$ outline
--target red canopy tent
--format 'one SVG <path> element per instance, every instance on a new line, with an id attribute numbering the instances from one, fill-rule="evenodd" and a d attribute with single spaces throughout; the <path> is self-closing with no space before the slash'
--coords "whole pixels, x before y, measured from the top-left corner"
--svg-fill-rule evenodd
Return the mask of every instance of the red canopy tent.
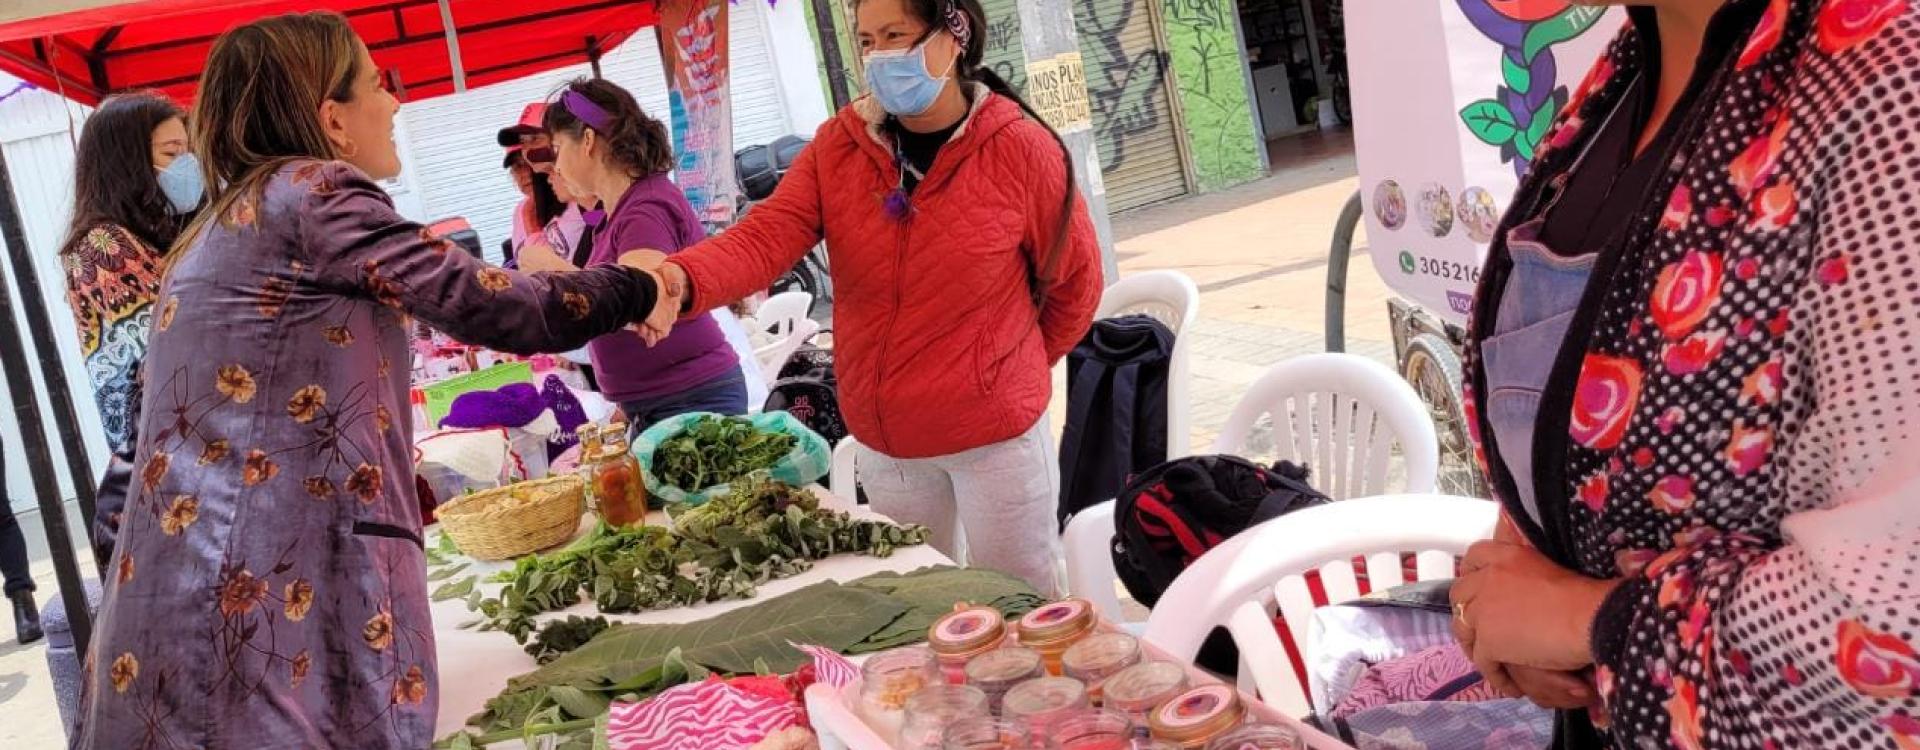
<path id="1" fill-rule="evenodd" d="M 92 105 L 111 92 L 140 88 L 160 88 L 184 103 L 190 103 L 210 45 L 220 33 L 240 23 L 280 13 L 330 9 L 348 17 L 403 100 L 420 100 L 580 62 L 593 62 L 639 30 L 656 23 L 654 0 L 129 0 L 25 0 L 22 5 L 0 11 L 0 68 L 37 86 Z"/>

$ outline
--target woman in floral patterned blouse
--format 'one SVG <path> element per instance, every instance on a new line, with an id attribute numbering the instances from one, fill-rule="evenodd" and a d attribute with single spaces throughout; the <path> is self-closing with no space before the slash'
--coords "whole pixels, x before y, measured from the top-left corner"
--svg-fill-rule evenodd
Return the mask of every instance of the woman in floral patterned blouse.
<path id="1" fill-rule="evenodd" d="M 318 13 L 271 18 L 231 30 L 214 43 L 200 85 L 192 138 L 214 193 L 167 260 L 146 361 L 134 480 L 88 662 L 78 748 L 335 748 L 415 750 L 429 746 L 439 697 L 410 449 L 406 320 L 411 315 L 468 342 L 517 353 L 572 350 L 595 336 L 644 321 L 656 308 L 657 276 L 627 264 L 532 277 L 491 267 L 398 215 L 375 181 L 400 170 L 391 130 L 398 103 L 385 91 L 367 49 L 340 15 Z"/>
<path id="2" fill-rule="evenodd" d="M 1567 104 L 1516 196 L 1489 254 L 1470 328 L 1469 419 L 1505 518 L 1497 538 L 1471 548 L 1453 588 L 1456 634 L 1492 684 L 1561 709 L 1559 747 L 1791 750 L 1795 748 L 1920 749 L 1920 343 L 1920 144 L 1920 7 L 1909 0 L 1634 0 L 1626 27 Z"/>

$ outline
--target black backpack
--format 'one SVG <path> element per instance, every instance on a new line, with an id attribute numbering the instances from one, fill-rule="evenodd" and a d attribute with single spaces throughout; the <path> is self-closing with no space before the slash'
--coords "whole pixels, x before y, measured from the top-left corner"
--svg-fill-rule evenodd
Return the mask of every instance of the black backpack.
<path id="1" fill-rule="evenodd" d="M 1176 459 L 1156 466 L 1134 477 L 1117 496 L 1112 554 L 1117 576 L 1137 602 L 1152 608 L 1173 580 L 1202 554 L 1249 527 L 1296 510 L 1332 501 L 1307 483 L 1308 469 L 1282 460 L 1270 468 L 1234 456 L 1208 455 Z M 1217 630 L 1202 647 L 1197 663 L 1220 674 L 1236 670 L 1239 654 L 1223 631 Z"/>
<path id="2" fill-rule="evenodd" d="M 1061 484 L 1058 514 L 1062 529 L 1073 513 L 1116 496 L 1130 477 L 1167 460 L 1167 394 L 1175 335 L 1164 324 L 1144 314 L 1097 320 L 1068 357 L 1067 415 L 1059 450 Z"/>
<path id="3" fill-rule="evenodd" d="M 798 350 L 782 369 L 776 381 L 770 388 L 764 411 L 786 411 L 822 437 L 835 446 L 849 434 L 837 401 L 837 379 L 834 370 L 832 350 L 807 345 Z"/>

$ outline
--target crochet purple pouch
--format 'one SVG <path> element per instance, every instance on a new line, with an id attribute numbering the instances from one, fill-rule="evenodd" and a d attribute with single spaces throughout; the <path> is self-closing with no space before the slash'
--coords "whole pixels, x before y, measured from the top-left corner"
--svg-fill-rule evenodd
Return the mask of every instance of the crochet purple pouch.
<path id="1" fill-rule="evenodd" d="M 549 461 L 556 459 L 567 450 L 578 442 L 577 430 L 589 420 L 579 400 L 559 376 L 550 374 L 545 378 L 540 392 L 546 407 L 552 410 L 560 430 L 548 441 Z"/>
<path id="2" fill-rule="evenodd" d="M 458 396 L 451 405 L 447 416 L 438 425 L 443 428 L 477 429 L 499 427 L 521 427 L 538 418 L 548 407 L 541 393 L 530 384 L 518 383 L 504 386 L 496 390 L 471 392 Z"/>

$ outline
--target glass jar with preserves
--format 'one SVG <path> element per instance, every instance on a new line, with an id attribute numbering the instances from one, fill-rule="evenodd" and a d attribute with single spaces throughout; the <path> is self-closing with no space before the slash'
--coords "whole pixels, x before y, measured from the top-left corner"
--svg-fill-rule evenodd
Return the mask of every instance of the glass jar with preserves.
<path id="1" fill-rule="evenodd" d="M 942 750 L 1031 750 L 1031 736 L 1026 726 L 1017 722 L 984 717 L 961 720 L 947 727 L 943 736 Z"/>
<path id="2" fill-rule="evenodd" d="M 1048 737 L 1054 724 L 1073 713 L 1089 708 L 1085 686 L 1077 680 L 1064 677 L 1043 677 L 1014 686 L 1002 699 L 1002 718 L 1024 723 L 1036 737 Z"/>
<path id="3" fill-rule="evenodd" d="M 1207 746 L 1205 750 L 1306 750 L 1306 746 L 1299 732 L 1289 727 L 1273 724 L 1252 723 L 1243 725 L 1214 740 Z"/>
<path id="4" fill-rule="evenodd" d="M 1092 606 L 1085 599 L 1069 598 L 1040 607 L 1025 615 L 1019 623 L 1019 640 L 1022 644 L 1037 651 L 1042 655 L 1049 673 L 1056 676 L 1064 675 L 1061 659 L 1066 650 L 1093 632 L 1097 622 Z"/>
<path id="5" fill-rule="evenodd" d="M 1003 696 L 1015 685 L 1045 676 L 1043 660 L 1038 652 L 1024 647 L 1008 647 L 984 653 L 969 661 L 965 668 L 965 675 L 967 683 L 981 689 L 988 697 L 990 711 L 997 715 L 1001 713 Z"/>
<path id="6" fill-rule="evenodd" d="M 612 526 L 623 527 L 637 525 L 645 519 L 647 497 L 643 475 L 638 461 L 630 452 L 624 423 L 616 422 L 607 426 L 601 433 L 601 448 L 592 468 L 591 492 L 595 511 L 603 521 Z"/>
<path id="7" fill-rule="evenodd" d="M 962 719 L 988 716 L 986 695 L 975 686 L 935 684 L 924 687 L 908 699 L 905 706 L 899 745 L 907 750 L 940 750 L 947 727 Z"/>
<path id="8" fill-rule="evenodd" d="M 1006 640 L 1005 623 L 999 611 L 991 607 L 963 605 L 956 605 L 955 611 L 943 616 L 932 625 L 929 632 L 929 645 L 934 652 L 949 683 L 958 685 L 967 683 L 965 666 L 976 657 L 1001 646 Z"/>
<path id="9" fill-rule="evenodd" d="M 1068 649 L 1062 656 L 1063 670 L 1066 676 L 1080 680 L 1087 685 L 1092 703 L 1096 706 L 1101 705 L 1103 684 L 1109 677 L 1140 662 L 1141 652 L 1137 641 L 1133 636 L 1123 633 L 1096 633 L 1085 638 Z"/>
<path id="10" fill-rule="evenodd" d="M 1172 698 L 1152 712 L 1148 720 L 1152 737 L 1170 742 L 1188 750 L 1200 750 L 1207 747 L 1208 743 L 1227 734 L 1243 722 L 1245 708 L 1234 689 L 1222 684 L 1211 684 L 1193 688 Z"/>
<path id="11" fill-rule="evenodd" d="M 940 682 L 937 663 L 932 653 L 924 648 L 908 648 L 872 655 L 862 666 L 862 680 L 860 694 L 860 712 L 868 724 L 890 742 L 896 742 L 905 720 L 905 708 L 909 699 L 926 687 Z"/>
<path id="12" fill-rule="evenodd" d="M 1133 750 L 1136 729 L 1127 715 L 1108 710 L 1090 709 L 1071 714 L 1054 723 L 1047 739 L 1047 750 Z"/>
<path id="13" fill-rule="evenodd" d="M 1181 666 L 1171 662 L 1145 662 L 1125 669 L 1107 679 L 1102 686 L 1102 705 L 1106 708 L 1123 712 L 1131 717 L 1137 726 L 1145 727 L 1152 713 L 1172 698 L 1186 691 L 1189 685 L 1187 671 Z"/>

